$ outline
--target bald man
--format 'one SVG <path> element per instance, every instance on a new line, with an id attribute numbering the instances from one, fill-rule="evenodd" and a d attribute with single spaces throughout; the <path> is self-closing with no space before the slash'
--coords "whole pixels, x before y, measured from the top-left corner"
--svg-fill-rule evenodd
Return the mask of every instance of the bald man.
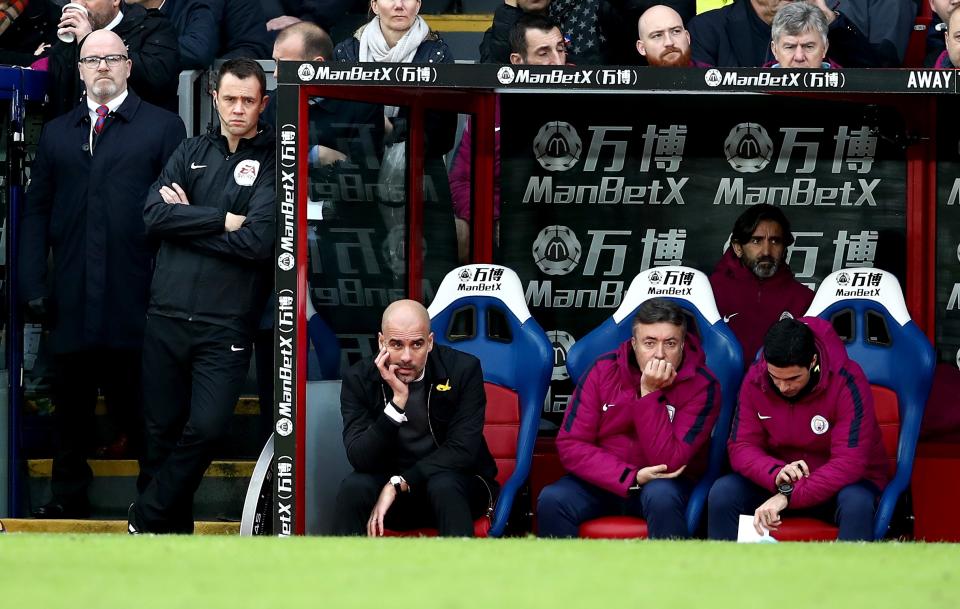
<path id="1" fill-rule="evenodd" d="M 179 116 L 143 101 L 128 83 L 138 67 L 120 36 L 110 30 L 96 29 L 77 48 L 77 58 L 71 68 L 84 83 L 86 94 L 79 106 L 45 124 L 32 169 L 21 226 L 23 238 L 19 241 L 20 293 L 29 313 L 49 327 L 56 375 L 54 383 L 56 439 L 51 482 L 52 500 L 32 512 L 39 518 L 77 518 L 89 514 L 87 489 L 93 477 L 87 461 L 98 391 L 103 393 L 109 410 L 123 433 L 110 450 L 139 452 L 142 426 L 140 364 L 154 247 L 146 239 L 142 204 L 150 187 L 186 133 Z M 53 252 L 52 281 L 48 281 L 48 257 Z"/>
<path id="2" fill-rule="evenodd" d="M 707 67 L 704 65 L 696 65 L 691 58 L 691 39 L 679 13 L 666 5 L 656 5 L 644 11 L 638 22 L 637 52 L 646 59 L 649 66 L 654 67 Z"/>
<path id="3" fill-rule="evenodd" d="M 495 480 L 497 468 L 484 439 L 485 394 L 480 361 L 473 356 L 435 343 L 428 313 L 420 303 L 410 300 L 392 302 L 382 316 L 378 356 L 353 365 L 344 376 L 341 393 L 341 409 L 344 425 L 343 435 L 347 456 L 354 470 L 341 484 L 337 500 L 335 534 L 382 536 L 385 529 L 404 530 L 425 527 L 437 528 L 441 536 L 472 537 L 474 520 L 491 509 L 500 488 Z"/>

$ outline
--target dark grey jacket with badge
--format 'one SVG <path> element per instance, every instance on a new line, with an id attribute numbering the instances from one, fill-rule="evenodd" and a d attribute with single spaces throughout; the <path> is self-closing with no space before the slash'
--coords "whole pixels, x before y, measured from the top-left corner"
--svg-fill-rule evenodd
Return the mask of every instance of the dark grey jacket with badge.
<path id="1" fill-rule="evenodd" d="M 399 473 L 413 487 L 419 486 L 436 474 L 448 471 L 478 474 L 488 481 L 495 481 L 497 468 L 483 435 L 486 401 L 482 371 L 479 360 L 473 356 L 442 345 L 435 344 L 427 359 L 424 381 L 427 388 L 427 409 L 431 428 L 437 448 L 410 468 Z M 341 393 L 341 409 L 344 425 L 343 436 L 348 460 L 356 471 L 395 474 L 391 469 L 397 450 L 399 426 L 392 422 L 384 412 L 385 402 L 393 397 L 393 391 L 382 379 L 372 358 L 366 358 L 348 369 L 343 378 Z"/>
<path id="2" fill-rule="evenodd" d="M 86 102 L 46 124 L 40 138 L 21 221 L 18 259 L 20 296 L 23 303 L 50 296 L 51 347 L 57 354 L 99 349 L 139 349 L 142 343 L 144 323 L 155 246 L 148 243 L 143 220 L 143 203 L 148 189 L 186 133 L 180 117 L 142 101 L 132 90 L 125 101 L 107 118 L 92 155 L 89 146 L 91 123 Z M 53 253 L 53 282 L 47 280 L 49 250 Z"/>
<path id="3" fill-rule="evenodd" d="M 272 258 L 275 238 L 275 131 L 262 121 L 254 137 L 240 140 L 236 152 L 230 153 L 226 138 L 218 133 L 199 136 L 184 141 L 173 154 L 156 183 L 150 189 L 143 212 L 148 234 L 161 240 L 151 289 L 148 313 L 224 326 L 252 336 L 272 285 L 269 262 Z M 166 204 L 158 192 L 161 186 L 169 186 L 174 182 L 183 187 L 190 205 Z M 226 212 L 247 217 L 239 231 L 225 232 Z"/>

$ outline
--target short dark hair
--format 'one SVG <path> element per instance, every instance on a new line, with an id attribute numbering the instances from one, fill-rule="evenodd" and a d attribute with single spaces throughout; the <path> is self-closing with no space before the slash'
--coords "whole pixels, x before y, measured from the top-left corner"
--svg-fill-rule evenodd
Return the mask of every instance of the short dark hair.
<path id="1" fill-rule="evenodd" d="M 639 306 L 633 318 L 631 329 L 631 333 L 635 332 L 637 326 L 644 324 L 669 323 L 680 327 L 685 336 L 687 328 L 687 320 L 682 308 L 673 301 L 663 298 L 654 298 L 645 301 Z"/>
<path id="2" fill-rule="evenodd" d="M 805 324 L 795 319 L 787 318 L 779 321 L 773 325 L 767 333 L 764 340 L 764 358 L 767 363 L 779 368 L 795 366 L 801 366 L 805 367 L 810 365 L 816 352 L 815 338 L 811 329 Z"/>
<path id="3" fill-rule="evenodd" d="M 302 21 L 291 25 L 281 30 L 277 36 L 276 41 L 278 43 L 294 35 L 302 37 L 303 45 L 304 60 L 311 60 L 316 57 L 321 57 L 325 60 L 332 60 L 334 47 L 331 38 L 323 28 L 311 22 Z"/>
<path id="4" fill-rule="evenodd" d="M 527 48 L 526 34 L 528 30 L 534 29 L 549 33 L 554 29 L 562 30 L 558 22 L 550 17 L 536 13 L 524 13 L 517 20 L 510 32 L 509 39 L 511 53 L 517 53 L 526 58 Z"/>
<path id="5" fill-rule="evenodd" d="M 733 227 L 731 238 L 731 242 L 740 245 L 748 243 L 760 222 L 765 221 L 772 221 L 778 223 L 783 232 L 784 244 L 789 247 L 794 241 L 789 221 L 781 210 L 777 207 L 765 203 L 751 206 L 737 218 Z"/>
<path id="6" fill-rule="evenodd" d="M 219 90 L 225 75 L 230 74 L 241 80 L 253 76 L 257 78 L 261 88 L 260 95 L 262 98 L 266 93 L 266 77 L 264 71 L 257 61 L 247 58 L 231 59 L 223 63 L 217 75 L 216 84 L 216 90 Z"/>

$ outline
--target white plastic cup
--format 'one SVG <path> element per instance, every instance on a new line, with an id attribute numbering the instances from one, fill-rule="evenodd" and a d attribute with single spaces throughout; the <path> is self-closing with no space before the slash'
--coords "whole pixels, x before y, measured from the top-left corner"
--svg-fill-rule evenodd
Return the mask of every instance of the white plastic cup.
<path id="1" fill-rule="evenodd" d="M 89 14 L 87 9 L 83 5 L 73 2 L 71 2 L 64 5 L 62 9 L 62 14 L 70 10 L 81 12 L 86 16 Z M 65 29 L 57 29 L 57 35 L 60 40 L 66 43 L 71 43 L 75 41 L 75 36 L 73 32 Z"/>

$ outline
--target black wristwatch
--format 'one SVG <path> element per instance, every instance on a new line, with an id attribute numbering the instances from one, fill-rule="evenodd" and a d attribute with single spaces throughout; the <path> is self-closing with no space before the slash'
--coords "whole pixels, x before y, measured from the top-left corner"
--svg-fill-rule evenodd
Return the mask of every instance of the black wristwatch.
<path id="1" fill-rule="evenodd" d="M 784 483 L 779 485 L 778 485 L 777 489 L 779 494 L 783 495 L 787 500 L 787 504 L 789 507 L 790 499 L 791 495 L 794 490 L 794 485 L 789 483 Z"/>

